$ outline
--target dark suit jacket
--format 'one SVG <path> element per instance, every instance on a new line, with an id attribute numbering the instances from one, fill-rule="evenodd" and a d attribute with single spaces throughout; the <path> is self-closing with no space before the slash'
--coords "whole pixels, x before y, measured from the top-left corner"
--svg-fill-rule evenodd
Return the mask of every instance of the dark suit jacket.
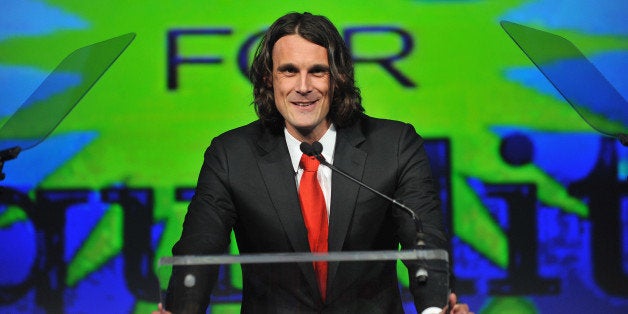
<path id="1" fill-rule="evenodd" d="M 240 253 L 275 252 L 309 252 L 307 234 L 299 204 L 294 173 L 283 134 L 272 134 L 257 121 L 246 126 L 229 131 L 215 138 L 206 152 L 195 195 L 188 209 L 181 238 L 172 250 L 174 255 L 222 254 L 226 251 L 233 228 Z M 403 313 L 396 272 L 396 262 L 329 263 L 326 303 L 322 302 L 311 263 L 289 264 L 243 265 L 243 289 L 242 312 L 261 313 Z M 443 228 L 440 205 L 432 180 L 423 141 L 409 124 L 364 116 L 351 127 L 337 129 L 334 165 L 376 189 L 413 208 L 422 219 L 429 247 L 447 249 L 447 241 Z M 409 215 L 373 193 L 335 173 L 332 177 L 332 187 L 329 224 L 329 251 L 396 250 L 400 242 L 405 247 L 412 247 L 416 237 L 415 226 Z M 187 267 L 174 269 L 165 306 L 176 313 L 205 311 L 211 290 L 216 281 L 217 267 Z M 446 274 L 431 274 L 427 286 L 411 286 L 419 312 L 429 306 L 444 306 L 444 296 L 434 295 L 429 282 L 447 281 Z M 197 280 L 192 288 L 183 284 L 186 274 L 193 274 Z"/>

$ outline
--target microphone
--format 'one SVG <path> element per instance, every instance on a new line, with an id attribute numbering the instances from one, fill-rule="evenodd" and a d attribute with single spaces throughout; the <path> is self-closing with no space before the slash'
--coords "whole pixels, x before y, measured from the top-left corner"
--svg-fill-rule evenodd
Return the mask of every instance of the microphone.
<path id="1" fill-rule="evenodd" d="M 316 141 L 311 144 L 304 142 L 300 143 L 300 148 L 303 153 L 307 155 L 316 157 L 320 163 L 340 174 L 346 178 L 363 187 L 383 198 L 407 212 L 412 218 L 415 223 L 415 229 L 417 232 L 417 249 L 425 249 L 426 245 L 422 222 L 420 218 L 416 216 L 415 212 L 402 203 L 376 190 L 329 163 L 322 154 L 323 147 L 320 142 Z M 419 267 L 415 273 L 415 277 L 419 283 L 425 283 L 428 278 L 427 268 L 420 264 Z"/>

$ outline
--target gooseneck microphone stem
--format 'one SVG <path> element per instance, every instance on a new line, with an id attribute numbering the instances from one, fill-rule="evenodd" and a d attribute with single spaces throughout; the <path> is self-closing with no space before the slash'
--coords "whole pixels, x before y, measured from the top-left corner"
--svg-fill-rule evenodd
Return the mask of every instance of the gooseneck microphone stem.
<path id="1" fill-rule="evenodd" d="M 413 210 L 408 207 L 402 203 L 378 191 L 353 177 L 334 166 L 326 161 L 324 157 L 320 153 L 313 156 L 315 156 L 320 162 L 322 164 L 326 166 L 340 174 L 346 178 L 367 189 L 372 192 L 396 205 L 406 211 L 412 218 L 416 223 L 418 232 L 423 232 L 422 225 Z"/>
<path id="2" fill-rule="evenodd" d="M 383 198 L 407 212 L 412 218 L 415 224 L 415 229 L 417 232 L 417 249 L 425 249 L 426 244 L 424 238 L 422 222 L 419 217 L 417 217 L 414 211 L 402 203 L 378 191 L 327 162 L 325 158 L 322 154 L 323 146 L 318 142 L 313 142 L 311 145 L 305 142 L 301 142 L 300 148 L 303 153 L 307 155 L 316 157 L 319 161 L 322 164 L 353 182 Z M 420 265 L 415 274 L 415 277 L 421 282 L 426 282 L 428 275 L 426 268 Z"/>

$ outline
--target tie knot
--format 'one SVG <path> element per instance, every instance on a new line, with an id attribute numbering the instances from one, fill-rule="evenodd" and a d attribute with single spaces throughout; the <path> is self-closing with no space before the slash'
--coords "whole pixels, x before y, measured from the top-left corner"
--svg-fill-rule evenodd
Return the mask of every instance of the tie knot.
<path id="1" fill-rule="evenodd" d="M 317 158 L 313 156 L 309 156 L 305 154 L 303 154 L 300 161 L 300 165 L 304 170 L 305 171 L 309 171 L 316 172 L 320 163 Z"/>

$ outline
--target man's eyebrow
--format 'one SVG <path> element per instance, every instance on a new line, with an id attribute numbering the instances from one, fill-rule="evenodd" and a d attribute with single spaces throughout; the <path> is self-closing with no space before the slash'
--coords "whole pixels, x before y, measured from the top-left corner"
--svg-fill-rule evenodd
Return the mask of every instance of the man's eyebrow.
<path id="1" fill-rule="evenodd" d="M 315 64 L 317 65 L 313 65 L 309 70 L 309 72 L 328 72 L 330 69 L 330 67 L 326 65 L 322 64 Z"/>
<path id="2" fill-rule="evenodd" d="M 308 72 L 327 72 L 330 70 L 329 66 L 328 66 L 324 64 L 315 64 L 309 68 Z M 281 72 L 290 71 L 295 71 L 299 69 L 293 64 L 291 63 L 285 63 L 287 64 L 282 64 L 277 67 L 277 71 Z"/>
<path id="3" fill-rule="evenodd" d="M 291 63 L 286 63 L 288 64 L 283 64 L 278 66 L 277 71 L 282 72 L 288 71 L 291 70 L 295 70 L 297 69 L 295 65 Z"/>

